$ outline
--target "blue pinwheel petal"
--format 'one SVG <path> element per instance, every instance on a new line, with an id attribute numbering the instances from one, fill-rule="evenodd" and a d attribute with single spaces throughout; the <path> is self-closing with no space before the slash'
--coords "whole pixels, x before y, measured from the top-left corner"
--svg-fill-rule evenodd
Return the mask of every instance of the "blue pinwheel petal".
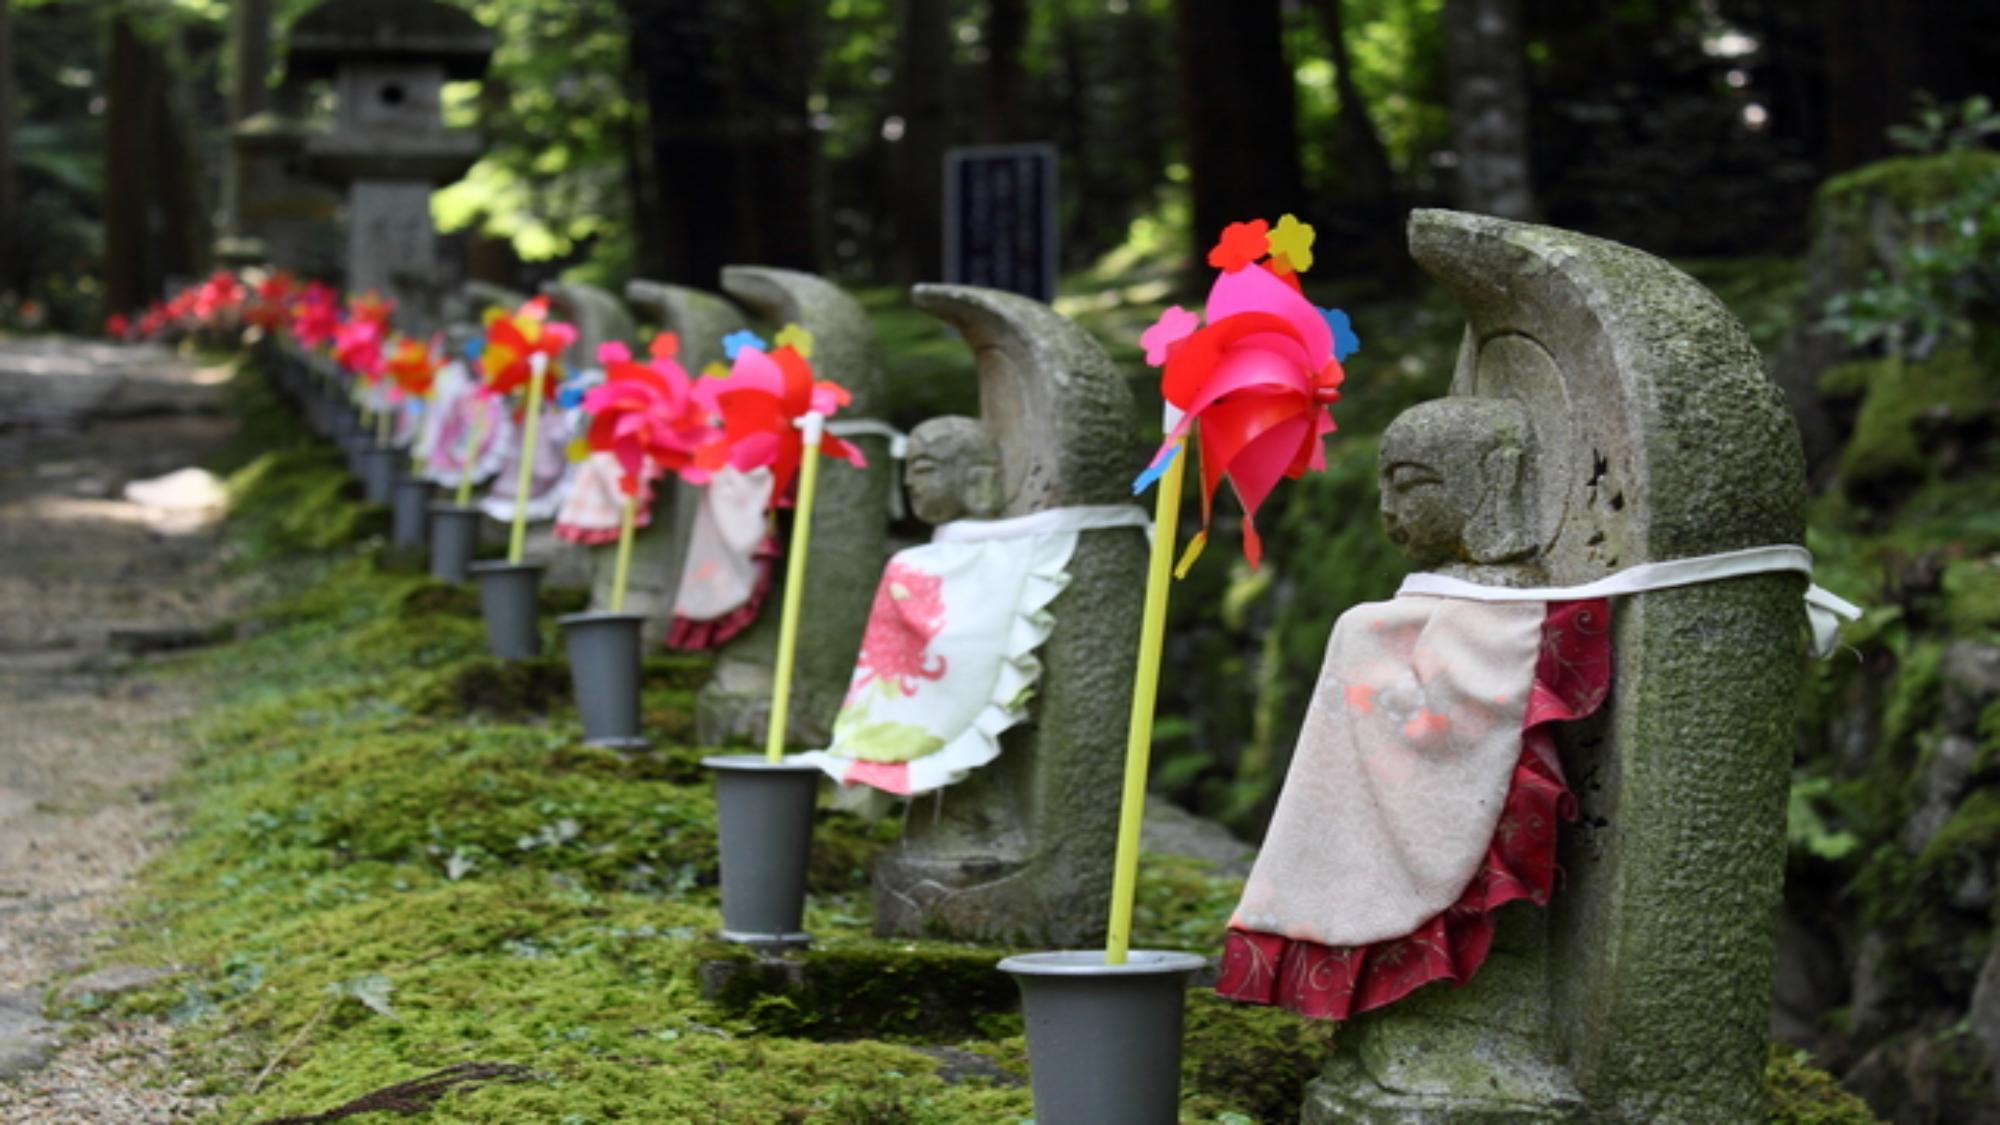
<path id="1" fill-rule="evenodd" d="M 1334 350 L 1336 360 L 1343 361 L 1350 355 L 1360 350 L 1361 342 L 1358 336 L 1353 330 L 1349 316 L 1341 309 L 1323 308 L 1318 310 L 1334 336 Z"/>
<path id="2" fill-rule="evenodd" d="M 721 342 L 727 359 L 733 360 L 742 349 L 747 347 L 762 351 L 768 351 L 768 344 L 754 332 L 747 330 L 740 330 L 725 336 Z"/>

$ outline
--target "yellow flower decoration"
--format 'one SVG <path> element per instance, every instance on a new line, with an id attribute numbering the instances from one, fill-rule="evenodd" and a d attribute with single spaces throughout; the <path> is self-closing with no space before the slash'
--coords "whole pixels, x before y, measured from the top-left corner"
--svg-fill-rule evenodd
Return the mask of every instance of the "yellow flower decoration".
<path id="1" fill-rule="evenodd" d="M 700 375 L 707 378 L 718 378 L 727 376 L 730 372 L 729 366 L 721 361 L 713 361 L 701 369 Z"/>
<path id="2" fill-rule="evenodd" d="M 576 438 L 567 444 L 565 451 L 567 461 L 571 463 L 579 463 L 588 459 L 591 451 L 587 440 L 583 438 Z"/>
<path id="3" fill-rule="evenodd" d="M 802 359 L 810 359 L 812 354 L 813 340 L 812 334 L 801 326 L 796 324 L 788 324 L 774 336 L 774 345 L 778 347 L 790 345 Z"/>
<path id="4" fill-rule="evenodd" d="M 1283 259 L 1284 264 L 1294 272 L 1303 273 L 1310 269 L 1314 260 L 1312 250 L 1316 235 L 1313 227 L 1297 219 L 1295 215 L 1288 213 L 1283 215 L 1268 236 L 1270 249 L 1273 256 Z"/>

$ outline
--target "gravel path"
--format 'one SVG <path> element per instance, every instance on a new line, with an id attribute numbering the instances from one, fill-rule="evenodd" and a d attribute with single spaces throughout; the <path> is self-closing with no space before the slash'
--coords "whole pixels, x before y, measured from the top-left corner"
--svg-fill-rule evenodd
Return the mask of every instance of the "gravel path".
<path id="1" fill-rule="evenodd" d="M 64 1047 L 40 1013 L 44 989 L 109 943 L 104 915 L 141 863 L 169 837 L 173 822 L 157 794 L 178 765 L 173 723 L 193 707 L 194 684 L 142 675 L 148 654 L 193 642 L 227 613 L 233 600 L 219 573 L 213 524 L 219 514 L 213 478 L 181 471 L 230 435 L 217 386 L 226 372 L 183 362 L 161 349 L 42 340 L 0 340 L 0 1122 L 157 1122 L 185 1120 L 206 1106 L 197 1098 L 157 1086 L 153 1068 L 163 1050 L 161 1028 L 143 1024 L 114 1025 Z"/>

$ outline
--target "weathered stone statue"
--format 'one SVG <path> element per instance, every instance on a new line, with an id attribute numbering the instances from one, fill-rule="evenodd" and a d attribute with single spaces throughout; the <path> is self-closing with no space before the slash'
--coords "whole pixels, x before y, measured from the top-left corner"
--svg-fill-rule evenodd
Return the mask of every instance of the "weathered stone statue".
<path id="1" fill-rule="evenodd" d="M 1545 911 L 1521 903 L 1500 907 L 1491 956 L 1464 988 L 1433 984 L 1343 1027 L 1338 1056 L 1312 1088 L 1303 1119 L 1313 1122 L 1753 1122 L 1765 1120 L 1763 1075 L 1773 977 L 1772 928 L 1782 880 L 1791 713 L 1801 663 L 1802 579 L 1795 573 L 1760 573 L 1632 594 L 1612 600 L 1612 690 L 1596 718 L 1557 729 L 1561 763 L 1581 815 L 1561 831 L 1562 884 Z M 1450 397 L 1409 410 L 1384 435 L 1381 451 L 1385 529 L 1418 567 L 1488 586 L 1576 587 L 1640 564 L 1802 541 L 1804 478 L 1798 435 L 1750 340 L 1711 294 L 1664 262 L 1621 246 L 1539 226 L 1425 210 L 1410 220 L 1412 255 L 1459 298 L 1469 322 Z"/>
<path id="2" fill-rule="evenodd" d="M 1105 927 L 1117 814 L 1116 803 L 1144 581 L 1146 538 L 1131 526 L 1082 531 L 1068 565 L 1070 583 L 1049 606 L 1055 625 L 1039 650 L 1043 670 L 1025 722 L 1001 734 L 1002 754 L 957 783 L 912 801 L 900 846 L 878 858 L 875 873 L 875 927 L 884 935 L 936 935 L 1068 948 L 1097 939 Z M 1121 377 L 1088 334 L 1044 305 L 1015 295 L 972 287 L 919 285 L 913 302 L 957 328 L 977 354 L 982 419 L 942 418 L 925 422 L 912 433 L 907 470 L 912 509 L 926 522 L 1027 516 L 1050 509 L 1131 504 L 1130 477 L 1144 461 L 1128 391 Z"/>
<path id="3" fill-rule="evenodd" d="M 888 441 L 874 435 L 846 437 L 862 449 L 869 467 L 859 470 L 843 464 L 826 465 L 819 479 L 788 724 L 791 744 L 806 747 L 824 746 L 842 698 L 867 619 L 871 597 L 885 557 L 890 475 Z M 879 353 L 865 311 L 852 297 L 821 277 L 768 267 L 732 266 L 723 270 L 722 289 L 766 323 L 767 333 L 791 322 L 813 334 L 812 367 L 817 377 L 838 382 L 853 396 L 834 421 L 837 425 L 879 417 L 883 407 Z M 781 594 L 776 588 L 758 621 L 721 648 L 712 678 L 696 697 L 697 736 L 704 745 L 761 739 L 768 721 Z"/>
<path id="4" fill-rule="evenodd" d="M 647 616 L 642 635 L 649 646 L 660 642 L 667 631 L 701 489 L 676 479 L 656 484 L 652 521 L 635 535 L 626 602 L 629 611 Z M 689 288 L 636 279 L 627 284 L 625 296 L 632 307 L 661 330 L 675 332 L 680 342 L 679 361 L 690 374 L 697 375 L 708 365 L 725 359 L 721 339 L 748 326 L 741 309 L 723 297 Z M 599 566 L 593 592 L 593 604 L 609 604 L 611 568 Z"/>

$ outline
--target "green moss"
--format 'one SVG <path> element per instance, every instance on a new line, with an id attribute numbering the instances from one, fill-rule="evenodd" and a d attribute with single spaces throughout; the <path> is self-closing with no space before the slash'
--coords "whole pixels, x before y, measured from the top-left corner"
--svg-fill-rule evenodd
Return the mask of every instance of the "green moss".
<path id="1" fill-rule="evenodd" d="M 1836 387 L 1866 386 L 1853 434 L 1841 456 L 1840 475 L 1844 487 L 1851 492 L 1907 480 L 1921 480 L 1936 472 L 1936 449 L 1931 438 L 1941 431 L 1978 423 L 1994 414 L 1995 376 L 1975 363 L 1968 349 L 1943 350 L 1920 362 L 1894 357 L 1853 362 L 1830 370 L 1827 377 Z"/>
<path id="2" fill-rule="evenodd" d="M 2000 565 L 1987 558 L 1957 559 L 1945 566 L 1940 584 L 1944 601 L 1943 618 L 1956 633 L 1974 635 L 2000 626 Z"/>
<path id="3" fill-rule="evenodd" d="M 2000 168 L 2000 153 L 1983 150 L 1964 150 L 1931 155 L 1899 157 L 1879 161 L 1826 180 L 1815 194 L 1815 209 L 1837 217 L 1848 215 L 1876 200 L 1883 200 L 1905 214 L 1917 209 L 1934 206 L 1955 194 L 1967 178 Z"/>
<path id="4" fill-rule="evenodd" d="M 1282 1010 L 1221 1000 L 1208 988 L 1190 992 L 1185 1021 L 1183 1076 L 1183 1113 L 1207 1121 L 1227 1112 L 1241 1113 L 1259 1122 L 1289 1122 L 1297 1120 L 1306 1085 L 1322 1068 L 1332 1048 L 1332 1025 L 1325 1021 L 1309 1021 Z"/>
<path id="5" fill-rule="evenodd" d="M 1018 987 L 996 967 L 1005 950 L 934 942 L 870 942 L 835 943 L 766 957 L 732 944 L 716 942 L 699 949 L 703 994 L 719 1010 L 773 1034 L 822 1039 L 884 1038 L 920 1041 L 944 1041 L 1020 1034 Z"/>
<path id="6" fill-rule="evenodd" d="M 1767 1064 L 1766 1081 L 1770 1096 L 1770 1125 L 1879 1125 L 1880 1119 L 1858 1098 L 1842 1089 L 1831 1075 L 1813 1066 L 1809 1054 L 1780 1044 L 1773 1044 Z"/>

